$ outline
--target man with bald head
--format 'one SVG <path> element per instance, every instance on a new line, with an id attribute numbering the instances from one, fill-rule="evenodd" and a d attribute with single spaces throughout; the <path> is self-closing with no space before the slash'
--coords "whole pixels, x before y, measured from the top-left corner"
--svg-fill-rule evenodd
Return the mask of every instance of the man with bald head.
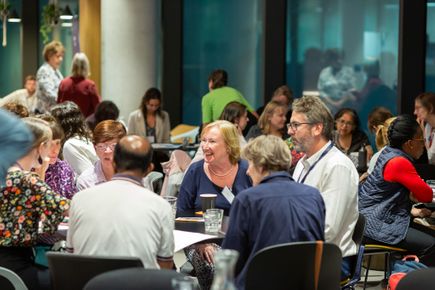
<path id="1" fill-rule="evenodd" d="M 172 269 L 173 265 L 174 243 L 173 234 L 174 224 L 171 206 L 162 198 L 143 186 L 142 180 L 153 168 L 152 161 L 152 147 L 145 137 L 130 135 L 122 138 L 115 147 L 114 160 L 115 174 L 111 181 L 80 191 L 73 197 L 70 210 L 69 228 L 67 238 L 67 247 L 70 252 L 83 255 L 124 256 L 139 257 L 142 261 L 145 268 L 165 268 Z"/>

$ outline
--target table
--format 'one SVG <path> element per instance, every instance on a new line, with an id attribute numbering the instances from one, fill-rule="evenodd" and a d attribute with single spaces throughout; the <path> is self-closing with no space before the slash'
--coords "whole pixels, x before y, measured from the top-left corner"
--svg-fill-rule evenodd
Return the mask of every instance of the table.
<path id="1" fill-rule="evenodd" d="M 203 234 L 207 234 L 205 230 L 204 222 L 197 222 L 175 221 L 175 230 L 177 230 L 191 232 Z M 229 221 L 229 217 L 225 216 L 224 217 L 222 223 L 222 228 L 220 232 L 215 236 L 217 236 L 216 240 L 218 240 L 222 241 L 228 228 Z"/>

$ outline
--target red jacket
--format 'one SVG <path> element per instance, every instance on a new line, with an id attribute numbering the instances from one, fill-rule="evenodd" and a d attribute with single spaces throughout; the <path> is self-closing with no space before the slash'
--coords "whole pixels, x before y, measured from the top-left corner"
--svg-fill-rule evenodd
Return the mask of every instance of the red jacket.
<path id="1" fill-rule="evenodd" d="M 97 106 L 101 101 L 101 97 L 98 93 L 95 83 L 91 80 L 80 77 L 71 77 L 71 76 L 62 80 L 59 87 L 57 103 L 61 103 L 67 101 L 72 101 L 78 105 L 85 118 L 94 113 Z"/>

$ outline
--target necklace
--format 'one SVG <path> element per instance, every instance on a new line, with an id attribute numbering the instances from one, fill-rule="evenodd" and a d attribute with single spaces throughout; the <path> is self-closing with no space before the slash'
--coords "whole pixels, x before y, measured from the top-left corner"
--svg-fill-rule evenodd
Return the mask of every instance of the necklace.
<path id="1" fill-rule="evenodd" d="M 235 167 L 233 164 L 230 169 L 230 170 L 223 174 L 219 174 L 214 171 L 210 165 L 209 164 L 208 168 L 213 175 L 217 177 L 224 177 L 228 176 L 234 169 Z"/>

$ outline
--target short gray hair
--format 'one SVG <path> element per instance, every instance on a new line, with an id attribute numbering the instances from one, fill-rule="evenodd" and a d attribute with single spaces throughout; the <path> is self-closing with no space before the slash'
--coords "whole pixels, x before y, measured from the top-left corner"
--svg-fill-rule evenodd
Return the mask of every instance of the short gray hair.
<path id="1" fill-rule="evenodd" d="M 90 68 L 89 61 L 87 57 L 84 53 L 76 53 L 73 58 L 72 63 L 71 72 L 72 76 L 76 77 L 80 77 L 87 78 L 90 74 Z"/>
<path id="2" fill-rule="evenodd" d="M 267 171 L 286 171 L 290 168 L 292 159 L 291 155 L 290 150 L 284 141 L 280 138 L 276 136 L 270 135 L 262 135 L 256 138 L 251 139 L 242 152 L 243 158 L 253 163 L 256 168 L 261 168 Z"/>
<path id="3" fill-rule="evenodd" d="M 329 140 L 332 140 L 333 136 L 334 122 L 333 116 L 328 108 L 319 97 L 313 96 L 305 96 L 295 100 L 292 107 L 293 112 L 302 113 L 306 115 L 308 122 L 313 123 L 319 123 L 323 124 L 322 135 Z"/>

